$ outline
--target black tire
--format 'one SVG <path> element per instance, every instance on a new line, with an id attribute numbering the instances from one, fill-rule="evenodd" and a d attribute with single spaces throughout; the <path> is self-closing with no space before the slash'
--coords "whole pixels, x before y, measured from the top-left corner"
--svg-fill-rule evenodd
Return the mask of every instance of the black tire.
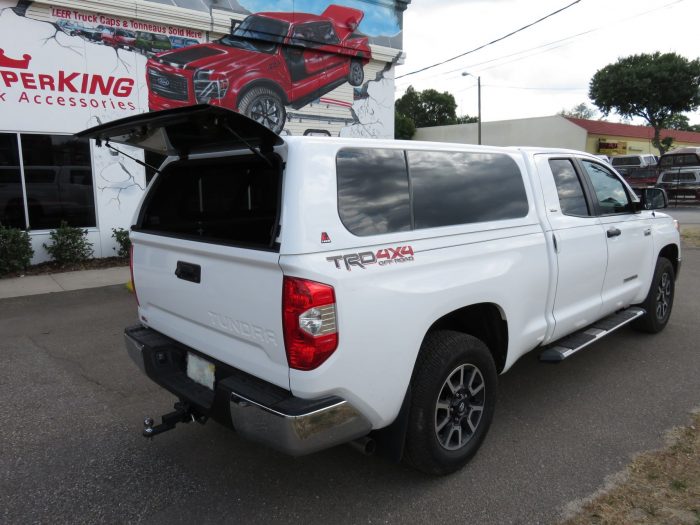
<path id="1" fill-rule="evenodd" d="M 633 322 L 632 325 L 636 330 L 648 333 L 657 333 L 663 330 L 668 323 L 672 309 L 675 292 L 675 273 L 672 263 L 667 259 L 663 257 L 659 257 L 657 261 L 650 289 L 646 298 L 639 306 L 645 309 L 647 313 L 639 319 Z"/>
<path id="2" fill-rule="evenodd" d="M 350 67 L 347 79 L 351 86 L 358 87 L 356 86 L 361 86 L 364 81 L 364 69 L 361 61 L 355 59 L 350 61 Z"/>
<path id="3" fill-rule="evenodd" d="M 250 90 L 243 95 L 239 102 L 239 112 L 260 123 L 271 130 L 276 133 L 280 133 L 284 127 L 286 118 L 286 109 L 280 96 L 272 89 L 265 87 L 257 87 Z"/>
<path id="4" fill-rule="evenodd" d="M 429 333 L 422 345 L 411 382 L 411 405 L 406 436 L 405 459 L 410 465 L 428 474 L 442 475 L 451 473 L 459 469 L 473 457 L 486 436 L 494 414 L 498 379 L 494 360 L 489 350 L 483 342 L 469 335 L 452 331 L 438 331 Z"/>

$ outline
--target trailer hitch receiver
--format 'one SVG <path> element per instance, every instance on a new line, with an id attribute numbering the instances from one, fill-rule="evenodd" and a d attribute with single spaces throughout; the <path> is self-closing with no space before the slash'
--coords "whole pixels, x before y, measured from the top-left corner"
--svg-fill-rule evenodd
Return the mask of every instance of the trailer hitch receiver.
<path id="1" fill-rule="evenodd" d="M 151 438 L 158 434 L 174 429 L 178 423 L 189 423 L 195 421 L 203 425 L 207 420 L 207 416 L 202 416 L 197 414 L 187 402 L 177 402 L 174 406 L 174 411 L 166 414 L 161 417 L 161 424 L 154 426 L 154 419 L 148 416 L 143 421 L 144 428 L 142 434 L 144 437 Z"/>

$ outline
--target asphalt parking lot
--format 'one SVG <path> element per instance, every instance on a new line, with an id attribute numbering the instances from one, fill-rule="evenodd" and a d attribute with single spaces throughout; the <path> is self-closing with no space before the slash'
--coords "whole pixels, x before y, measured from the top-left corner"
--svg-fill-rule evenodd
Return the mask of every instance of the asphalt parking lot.
<path id="1" fill-rule="evenodd" d="M 171 409 L 174 399 L 144 378 L 123 350 L 122 328 L 136 321 L 134 298 L 121 286 L 0 300 L 0 522 L 75 523 L 117 522 L 182 523 L 420 523 L 441 521 L 488 524 L 556 522 L 570 502 L 589 495 L 604 484 L 606 477 L 622 469 L 636 452 L 661 447 L 665 430 L 688 421 L 689 411 L 700 404 L 700 351 L 700 249 L 686 249 L 673 315 L 666 331 L 651 337 L 626 328 L 559 365 L 541 365 L 531 353 L 501 378 L 499 401 L 492 430 L 478 455 L 465 469 L 450 477 L 432 478 L 379 458 L 362 456 L 345 446 L 295 460 L 246 441 L 216 423 L 183 425 L 150 441 L 140 436 L 143 415 L 159 416 Z"/>

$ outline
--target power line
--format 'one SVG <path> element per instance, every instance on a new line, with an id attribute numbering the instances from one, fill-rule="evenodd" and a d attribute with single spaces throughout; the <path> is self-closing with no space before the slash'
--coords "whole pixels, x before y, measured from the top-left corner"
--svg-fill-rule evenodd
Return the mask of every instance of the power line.
<path id="1" fill-rule="evenodd" d="M 577 4 L 582 0 L 576 0 L 568 5 L 548 14 L 545 16 L 537 20 L 492 41 L 477 47 L 464 53 L 458 55 L 437 63 L 425 67 L 418 70 L 401 75 L 395 78 L 396 80 L 425 71 L 444 64 L 478 51 L 512 36 L 541 22 Z"/>
<path id="2" fill-rule="evenodd" d="M 657 11 L 662 10 L 685 1 L 686 0 L 675 0 L 664 5 L 623 18 L 611 21 L 606 24 L 569 36 L 550 42 L 523 50 L 484 61 L 464 66 L 432 75 L 424 78 L 423 80 L 462 71 L 465 69 L 472 69 L 482 65 L 521 55 L 525 56 L 510 60 L 478 71 L 484 71 L 498 67 L 557 49 L 558 48 L 571 44 L 571 42 L 557 46 L 544 49 L 538 53 L 525 54 L 539 49 L 544 48 L 572 40 L 633 19 L 638 18 Z"/>

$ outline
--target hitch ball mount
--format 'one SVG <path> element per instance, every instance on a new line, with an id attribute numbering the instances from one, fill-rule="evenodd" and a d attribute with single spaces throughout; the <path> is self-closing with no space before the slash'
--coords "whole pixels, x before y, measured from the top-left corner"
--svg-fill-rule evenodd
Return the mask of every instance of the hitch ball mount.
<path id="1" fill-rule="evenodd" d="M 188 403 L 179 401 L 174 406 L 175 410 L 162 416 L 160 425 L 154 426 L 154 420 L 150 417 L 145 417 L 143 423 L 144 426 L 142 434 L 144 437 L 151 438 L 158 434 L 174 429 L 178 423 L 188 423 L 196 421 L 201 424 L 206 423 L 208 417 L 198 415 Z"/>

